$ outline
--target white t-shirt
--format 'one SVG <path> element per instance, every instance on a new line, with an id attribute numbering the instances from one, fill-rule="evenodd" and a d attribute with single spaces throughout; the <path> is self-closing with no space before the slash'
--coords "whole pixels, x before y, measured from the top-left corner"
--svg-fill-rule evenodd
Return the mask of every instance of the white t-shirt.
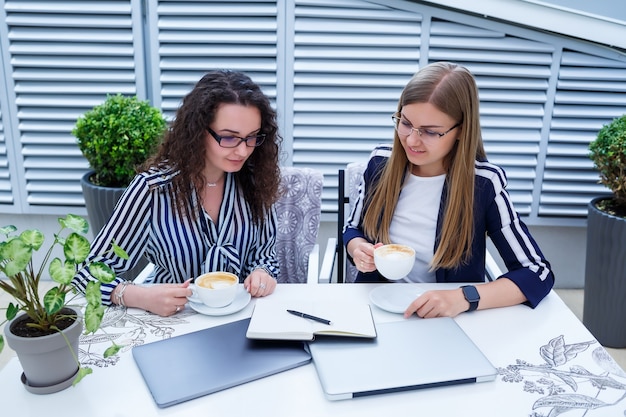
<path id="1" fill-rule="evenodd" d="M 446 176 L 445 174 L 433 177 L 420 177 L 409 174 L 401 191 L 390 227 L 390 238 L 392 243 L 405 244 L 415 249 L 416 253 L 416 259 L 413 269 L 404 280 L 408 282 L 436 282 L 435 273 L 429 271 L 429 264 L 433 257 L 436 228 L 441 197 Z"/>

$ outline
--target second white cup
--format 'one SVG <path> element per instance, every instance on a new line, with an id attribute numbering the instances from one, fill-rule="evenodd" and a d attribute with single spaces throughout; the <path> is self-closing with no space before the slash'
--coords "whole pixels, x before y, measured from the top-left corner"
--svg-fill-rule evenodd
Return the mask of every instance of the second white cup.
<path id="1" fill-rule="evenodd" d="M 395 244 L 389 244 L 378 247 L 374 251 L 374 260 L 377 270 L 386 278 L 390 280 L 398 280 L 407 276 L 414 266 L 415 260 L 415 250 L 407 245 Z"/>

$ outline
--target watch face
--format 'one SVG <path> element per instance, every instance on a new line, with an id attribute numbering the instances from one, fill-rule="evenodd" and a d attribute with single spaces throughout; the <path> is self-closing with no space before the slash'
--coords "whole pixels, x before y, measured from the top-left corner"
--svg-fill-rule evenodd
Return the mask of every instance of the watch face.
<path id="1" fill-rule="evenodd" d="M 462 289 L 464 296 L 469 303 L 469 307 L 467 311 L 469 312 L 473 311 L 477 309 L 480 298 L 480 296 L 477 290 L 474 286 L 463 286 Z"/>
<path id="2" fill-rule="evenodd" d="M 477 290 L 474 286 L 465 286 L 463 287 L 462 287 L 464 295 L 468 302 L 477 302 L 481 299 Z"/>

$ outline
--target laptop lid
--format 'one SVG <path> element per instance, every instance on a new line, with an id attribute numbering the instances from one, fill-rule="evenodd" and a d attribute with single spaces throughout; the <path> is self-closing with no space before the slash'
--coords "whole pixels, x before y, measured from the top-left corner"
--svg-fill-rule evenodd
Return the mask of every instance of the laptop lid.
<path id="1" fill-rule="evenodd" d="M 323 389 L 328 400 L 338 400 L 384 393 L 435 387 L 439 386 L 488 381 L 496 378 L 496 370 L 484 355 L 452 318 L 437 318 L 427 319 L 411 318 L 401 321 L 377 324 L 378 337 L 374 339 L 319 338 L 308 344 Z"/>
<path id="2" fill-rule="evenodd" d="M 167 407 L 309 363 L 311 358 L 303 342 L 256 341 L 245 338 L 250 319 L 242 320 L 139 346 L 132 348 L 132 354 L 149 389 L 158 407 Z"/>

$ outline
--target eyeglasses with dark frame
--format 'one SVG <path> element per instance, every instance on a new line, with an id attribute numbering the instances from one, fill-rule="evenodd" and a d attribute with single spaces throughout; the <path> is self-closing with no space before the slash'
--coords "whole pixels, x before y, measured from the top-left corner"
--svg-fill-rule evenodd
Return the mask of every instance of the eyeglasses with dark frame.
<path id="1" fill-rule="evenodd" d="M 264 141 L 266 137 L 266 134 L 259 134 L 251 136 L 244 138 L 237 136 L 221 136 L 211 129 L 207 127 L 206 129 L 214 138 L 218 142 L 219 146 L 226 148 L 234 148 L 238 146 L 241 142 L 245 142 L 247 147 L 257 147 L 261 145 Z"/>
<path id="2" fill-rule="evenodd" d="M 436 140 L 441 138 L 462 124 L 462 121 L 459 122 L 446 131 L 442 133 L 431 130 L 430 129 L 418 128 L 413 127 L 410 122 L 404 119 L 400 114 L 396 113 L 391 116 L 394 122 L 395 128 L 398 133 L 403 136 L 409 136 L 415 130 L 421 138 L 432 141 Z"/>

